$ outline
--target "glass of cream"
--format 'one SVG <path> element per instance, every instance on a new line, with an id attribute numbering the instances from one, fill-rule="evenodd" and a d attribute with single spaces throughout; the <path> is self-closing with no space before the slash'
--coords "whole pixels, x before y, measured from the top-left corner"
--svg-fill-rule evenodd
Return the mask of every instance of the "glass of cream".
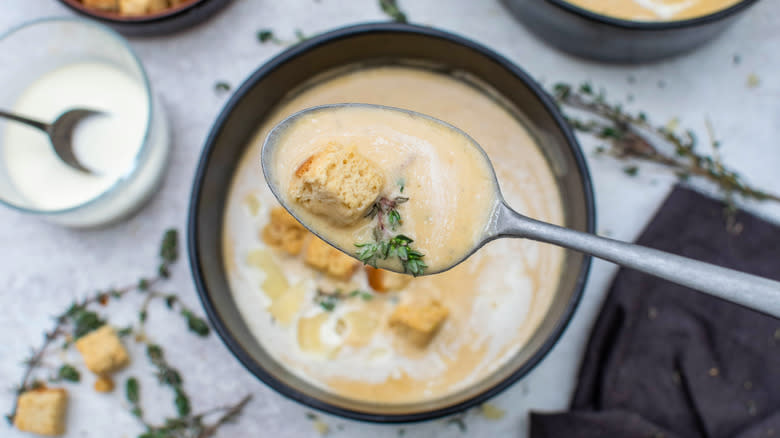
<path id="1" fill-rule="evenodd" d="M 94 227 L 114 222 L 133 213 L 149 199 L 159 185 L 166 169 L 170 150 L 169 131 L 163 108 L 151 90 L 148 78 L 139 60 L 125 40 L 107 27 L 85 20 L 66 18 L 52 18 L 34 21 L 11 30 L 0 37 L 0 72 L 0 108 L 41 121 L 50 123 L 67 110 L 77 108 L 96 110 L 104 114 L 87 118 L 80 123 L 73 134 L 74 154 L 93 173 L 85 173 L 68 166 L 57 157 L 46 133 L 23 124 L 0 119 L 0 203 L 25 213 L 33 214 L 62 225 L 74 227 Z"/>

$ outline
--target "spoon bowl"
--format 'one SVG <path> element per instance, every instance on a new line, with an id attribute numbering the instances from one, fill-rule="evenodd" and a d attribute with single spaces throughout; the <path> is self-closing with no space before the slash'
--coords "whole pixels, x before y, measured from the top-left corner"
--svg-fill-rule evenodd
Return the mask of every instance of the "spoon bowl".
<path id="1" fill-rule="evenodd" d="M 77 126 L 85 119 L 89 117 L 103 114 L 102 112 L 88 109 L 75 108 L 64 112 L 52 123 L 46 123 L 23 116 L 0 110 L 0 117 L 22 123 L 40 130 L 46 133 L 49 137 L 54 150 L 57 156 L 65 163 L 76 170 L 89 174 L 93 173 L 90 169 L 83 165 L 74 152 L 73 137 Z"/>
<path id="2" fill-rule="evenodd" d="M 481 157 L 492 178 L 492 196 L 496 200 L 485 224 L 475 224 L 481 231 L 468 249 L 449 259 L 452 263 L 426 270 L 418 275 L 430 275 L 446 271 L 468 258 L 488 242 L 502 237 L 524 238 L 552 244 L 595 256 L 622 266 L 638 270 L 780 318 L 780 283 L 772 280 L 648 248 L 569 229 L 529 218 L 513 210 L 503 199 L 492 163 L 483 148 L 465 132 L 445 122 L 426 115 L 403 109 L 369 104 L 347 103 L 313 107 L 291 115 L 273 128 L 262 145 L 261 164 L 267 182 L 272 192 L 286 210 L 314 234 L 348 255 L 357 258 L 355 248 L 342 247 L 316 226 L 310 223 L 289 205 L 289 199 L 280 192 L 280 177 L 276 171 L 275 161 L 284 139 L 298 122 L 306 117 L 347 109 L 357 109 L 390 111 L 433 124 L 459 136 L 478 152 L 477 156 Z M 404 271 L 383 266 L 383 268 L 400 272 Z"/>

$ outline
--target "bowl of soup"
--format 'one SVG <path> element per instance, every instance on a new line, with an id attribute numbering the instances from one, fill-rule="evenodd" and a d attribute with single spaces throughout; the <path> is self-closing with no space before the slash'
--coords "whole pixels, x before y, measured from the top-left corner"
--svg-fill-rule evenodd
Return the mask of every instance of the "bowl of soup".
<path id="1" fill-rule="evenodd" d="M 453 124 L 478 141 L 493 161 L 504 198 L 523 214 L 583 231 L 594 231 L 594 203 L 589 173 L 577 142 L 549 95 L 521 69 L 488 48 L 458 36 L 427 27 L 386 23 L 349 27 L 326 33 L 293 47 L 263 65 L 237 89 L 214 124 L 204 147 L 193 185 L 188 224 L 189 256 L 198 292 L 209 317 L 225 344 L 249 372 L 286 397 L 324 412 L 371 422 L 405 422 L 426 420 L 458 412 L 481 403 L 519 380 L 544 358 L 565 329 L 579 302 L 591 261 L 579 253 L 520 239 L 491 242 L 459 266 L 440 274 L 415 277 L 365 266 L 311 234 L 281 207 L 264 180 L 259 158 L 263 141 L 277 123 L 302 109 L 337 103 L 368 103 L 412 110 Z M 394 193 L 388 201 L 393 207 L 435 193 L 436 171 L 423 182 L 388 181 Z M 424 218 L 446 229 L 459 221 L 433 214 Z"/>
<path id="2" fill-rule="evenodd" d="M 502 0 L 508 9 L 530 30 L 544 41 L 559 49 L 578 56 L 601 61 L 623 63 L 649 62 L 684 53 L 703 45 L 720 35 L 758 0 Z"/>

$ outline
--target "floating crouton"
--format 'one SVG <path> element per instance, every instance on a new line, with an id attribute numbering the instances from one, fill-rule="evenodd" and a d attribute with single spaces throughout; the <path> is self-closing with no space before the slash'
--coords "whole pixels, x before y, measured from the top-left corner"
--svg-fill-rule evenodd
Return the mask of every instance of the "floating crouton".
<path id="1" fill-rule="evenodd" d="M 82 356 L 87 368 L 96 374 L 101 375 L 109 374 L 120 369 L 129 363 L 129 357 L 126 350 L 122 344 L 114 329 L 110 325 L 105 325 L 100 328 L 84 336 L 76 342 L 76 346 Z"/>
<path id="2" fill-rule="evenodd" d="M 149 13 L 151 4 L 158 2 L 155 0 L 119 0 L 119 10 L 122 15 L 143 15 Z"/>
<path id="3" fill-rule="evenodd" d="M 300 253 L 308 232 L 299 222 L 282 207 L 276 207 L 271 210 L 270 221 L 263 229 L 261 235 L 264 242 L 271 246 L 279 248 L 292 255 L 296 255 Z"/>
<path id="4" fill-rule="evenodd" d="M 296 171 L 290 187 L 290 197 L 311 212 L 322 216 L 339 226 L 349 225 L 364 217 L 366 213 L 378 198 L 384 184 L 384 176 L 378 167 L 353 149 L 332 143 L 306 160 Z"/>
<path id="5" fill-rule="evenodd" d="M 169 0 L 148 0 L 147 9 L 147 13 L 157 13 L 167 9 L 170 7 Z"/>
<path id="6" fill-rule="evenodd" d="M 340 280 L 348 280 L 361 263 L 331 246 L 319 238 L 313 237 L 307 247 L 304 258 L 305 263 L 314 268 L 330 276 Z"/>
<path id="7" fill-rule="evenodd" d="M 439 301 L 433 300 L 426 303 L 417 305 L 399 305 L 391 315 L 389 320 L 389 324 L 396 334 L 410 342 L 410 343 L 419 347 L 425 347 L 432 339 L 437 332 L 448 315 L 448 311 Z"/>
<path id="8" fill-rule="evenodd" d="M 82 0 L 83 5 L 88 8 L 92 9 L 96 9 L 104 11 L 116 11 L 119 5 L 118 0 Z"/>
<path id="9" fill-rule="evenodd" d="M 52 389 L 45 388 L 26 391 L 19 396 L 13 426 L 22 431 L 43 435 L 54 436 L 65 434 L 65 418 L 67 406 L 67 392 L 61 388 Z"/>
<path id="10" fill-rule="evenodd" d="M 371 266 L 365 266 L 365 270 L 367 275 L 368 281 L 372 289 L 378 292 L 389 292 L 401 290 L 411 281 L 412 276 L 393 272 L 375 268 Z"/>

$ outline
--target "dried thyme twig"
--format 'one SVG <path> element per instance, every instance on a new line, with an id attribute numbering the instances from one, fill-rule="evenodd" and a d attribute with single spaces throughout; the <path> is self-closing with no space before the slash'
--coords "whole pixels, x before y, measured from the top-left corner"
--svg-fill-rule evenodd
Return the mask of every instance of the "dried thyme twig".
<path id="1" fill-rule="evenodd" d="M 696 176 L 715 184 L 724 193 L 724 197 L 730 209 L 735 210 L 733 202 L 736 194 L 745 199 L 780 201 L 779 196 L 748 185 L 739 173 L 726 167 L 719 158 L 718 153 L 720 143 L 714 140 L 711 127 L 708 127 L 714 152 L 712 156 L 700 152 L 696 149 L 697 143 L 696 135 L 690 130 L 679 134 L 673 126 L 654 126 L 644 112 L 635 114 L 625 111 L 620 105 L 607 102 L 604 91 L 596 93 L 590 83 L 584 83 L 576 88 L 567 84 L 559 83 L 553 88 L 554 96 L 559 104 L 569 108 L 586 112 L 595 117 L 585 121 L 567 114 L 567 121 L 575 130 L 593 135 L 597 138 L 608 141 L 609 147 L 596 149 L 600 153 L 606 153 L 619 159 L 636 159 L 660 164 L 673 170 L 682 181 Z M 652 141 L 652 137 L 660 138 L 672 146 L 673 151 L 669 152 L 656 147 Z M 637 173 L 626 169 L 627 173 Z"/>
<path id="2" fill-rule="evenodd" d="M 74 301 L 63 313 L 55 317 L 55 327 L 44 334 L 44 342 L 24 363 L 26 368 L 20 383 L 17 388 L 13 411 L 5 417 L 13 424 L 18 397 L 26 391 L 44 386 L 43 382 L 35 377 L 42 367 L 44 358 L 51 350 L 56 341 L 62 340 L 62 350 L 67 349 L 79 338 L 101 327 L 107 323 L 93 308 L 98 305 L 106 307 L 111 299 L 117 300 L 133 291 L 146 295 L 138 315 L 139 323 L 135 337 L 136 341 L 146 344 L 148 357 L 157 370 L 156 376 L 161 384 L 169 386 L 174 390 L 174 402 L 178 414 L 177 418 L 167 420 L 164 426 L 151 426 L 143 420 L 143 411 L 140 404 L 138 379 L 130 378 L 126 383 L 126 396 L 131 405 L 131 413 L 142 421 L 148 430 L 138 438 L 182 438 L 187 437 L 204 438 L 212 436 L 218 427 L 238 415 L 249 400 L 248 396 L 234 405 L 194 416 L 190 414 L 190 404 L 189 397 L 184 390 L 181 374 L 165 360 L 162 347 L 149 341 L 143 331 L 149 305 L 153 299 L 163 300 L 169 309 L 178 308 L 190 331 L 205 338 L 211 331 L 206 321 L 196 315 L 179 300 L 178 296 L 151 289 L 170 277 L 170 268 L 178 259 L 179 251 L 177 230 L 169 230 L 164 233 L 159 252 L 159 261 L 156 276 L 142 277 L 136 282 L 124 287 L 105 290 L 83 299 Z M 79 382 L 80 372 L 71 364 L 63 364 L 51 381 L 62 381 Z M 204 416 L 220 412 L 223 414 L 213 424 L 204 424 Z M 118 336 L 126 336 L 134 332 L 132 326 L 118 331 Z"/>

